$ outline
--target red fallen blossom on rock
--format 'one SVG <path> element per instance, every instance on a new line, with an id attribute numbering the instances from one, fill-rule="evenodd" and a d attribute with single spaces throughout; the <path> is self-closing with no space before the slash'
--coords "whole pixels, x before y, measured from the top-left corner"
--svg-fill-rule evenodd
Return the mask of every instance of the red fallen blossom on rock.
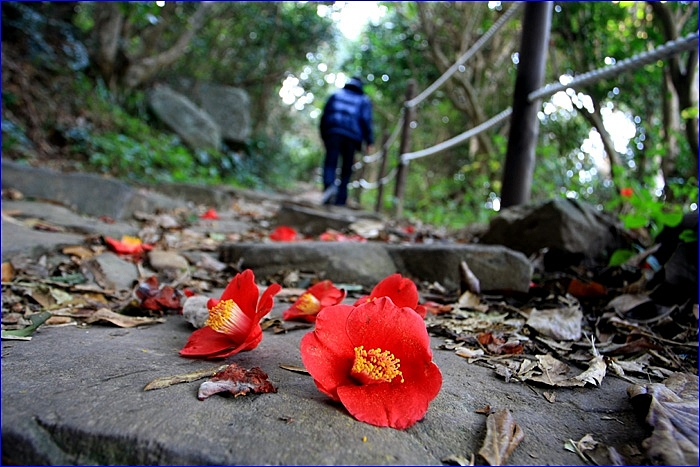
<path id="1" fill-rule="evenodd" d="M 230 282 L 222 294 L 221 299 L 209 299 L 207 306 L 210 315 L 203 327 L 193 332 L 185 346 L 180 352 L 181 356 L 212 359 L 224 358 L 242 351 L 252 350 L 262 341 L 262 330 L 259 322 L 272 308 L 274 303 L 273 296 L 279 292 L 282 287 L 278 284 L 272 284 L 264 291 L 261 297 L 252 271 L 248 269 L 236 275 Z"/>
<path id="2" fill-rule="evenodd" d="M 139 238 L 131 236 L 123 236 L 121 240 L 117 240 L 113 238 L 106 236 L 105 241 L 111 250 L 119 254 L 129 255 L 130 254 L 139 254 L 152 249 L 152 245 L 147 244 L 143 244 Z"/>
<path id="3" fill-rule="evenodd" d="M 315 329 L 304 336 L 301 342 L 301 354 L 303 363 L 319 390 L 344 406 L 353 417 L 360 421 L 381 427 L 407 429 L 425 416 L 430 402 L 437 396 L 442 384 L 442 374 L 432 359 L 430 340 L 424 322 L 412 309 L 396 306 L 392 300 L 384 296 L 358 306 L 338 305 L 326 308 L 318 315 Z"/>
<path id="4" fill-rule="evenodd" d="M 369 296 L 362 296 L 353 304 L 356 306 L 380 297 L 389 297 L 398 307 L 408 307 L 413 309 L 424 319 L 427 314 L 427 309 L 423 306 L 418 304 L 419 296 L 416 285 L 412 280 L 403 277 L 397 273 L 387 277 L 378 283 L 371 292 Z"/>
<path id="5" fill-rule="evenodd" d="M 240 395 L 245 395 L 249 393 L 276 393 L 277 390 L 268 379 L 268 375 L 259 367 L 255 367 L 250 370 L 246 370 L 233 362 L 223 370 L 214 374 L 211 379 L 202 383 L 199 388 L 198 395 L 198 400 L 203 400 L 214 394 L 224 392 L 230 392 L 236 397 Z"/>
<path id="6" fill-rule="evenodd" d="M 432 301 L 427 301 L 423 303 L 428 313 L 429 312 L 436 315 L 446 314 L 452 312 L 453 306 L 449 304 L 442 304 Z"/>
<path id="7" fill-rule="evenodd" d="M 356 234 L 352 235 L 346 235 L 336 231 L 331 230 L 327 230 L 319 235 L 319 240 L 322 241 L 352 242 L 365 242 L 368 240 L 361 236 Z"/>
<path id="8" fill-rule="evenodd" d="M 200 216 L 201 219 L 212 220 L 216 220 L 220 219 L 219 215 L 215 209 L 211 208 L 204 213 Z"/>
<path id="9" fill-rule="evenodd" d="M 166 313 L 169 311 L 180 312 L 182 307 L 180 302 L 181 294 L 171 286 L 167 286 L 159 287 L 157 276 L 151 276 L 141 283 L 135 291 L 135 294 L 141 301 L 140 307 L 145 309 L 155 311 L 162 313 Z"/>
<path id="10" fill-rule="evenodd" d="M 282 315 L 283 319 L 289 321 L 294 320 L 312 323 L 316 321 L 317 314 L 323 309 L 327 307 L 339 304 L 346 297 L 346 292 L 335 287 L 333 283 L 329 280 L 324 280 L 310 287 L 302 294 L 299 297 L 292 306 L 285 310 Z"/>
<path id="11" fill-rule="evenodd" d="M 279 226 L 270 233 L 270 239 L 275 240 L 273 241 L 290 242 L 297 240 L 297 232 L 294 228 L 287 226 Z"/>

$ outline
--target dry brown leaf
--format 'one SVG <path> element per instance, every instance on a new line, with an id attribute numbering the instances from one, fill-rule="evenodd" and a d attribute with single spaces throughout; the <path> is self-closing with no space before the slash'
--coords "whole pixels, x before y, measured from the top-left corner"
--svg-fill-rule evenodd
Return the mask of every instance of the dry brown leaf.
<path id="1" fill-rule="evenodd" d="M 698 395 L 698 376 L 690 373 L 675 373 L 661 383 L 630 386 L 627 391 L 633 405 L 637 411 L 646 413 L 645 421 L 654 429 L 651 436 L 643 441 L 642 445 L 651 460 L 662 465 L 698 465 L 700 458 L 698 448 L 698 414 L 699 410 Z"/>
<path id="2" fill-rule="evenodd" d="M 476 294 L 480 294 L 480 282 L 476 275 L 472 272 L 465 260 L 460 263 L 460 279 L 463 286 L 467 287 L 461 289 L 472 292 Z"/>
<path id="3" fill-rule="evenodd" d="M 305 374 L 309 374 L 308 370 L 306 370 L 306 368 L 298 366 L 292 365 L 283 364 L 279 364 L 279 367 L 286 370 L 298 373 Z"/>
<path id="4" fill-rule="evenodd" d="M 195 381 L 202 378 L 212 376 L 218 372 L 223 370 L 229 365 L 221 365 L 216 367 L 178 375 L 157 378 L 149 383 L 144 387 L 144 391 L 159 389 L 171 386 L 177 384 Z"/>
<path id="5" fill-rule="evenodd" d="M 107 321 L 120 327 L 127 328 L 150 324 L 161 323 L 165 322 L 165 319 L 161 318 L 137 317 L 132 317 L 116 313 L 106 308 L 101 308 L 91 315 L 86 321 L 86 323 L 93 323 L 99 321 Z"/>
<path id="6" fill-rule="evenodd" d="M 15 272 L 13 267 L 11 263 L 7 262 L 3 262 L 2 265 L 1 278 L 2 276 L 2 282 L 8 282 L 12 281 L 15 275 Z"/>
<path id="7" fill-rule="evenodd" d="M 556 340 L 575 341 L 581 339 L 581 323 L 583 319 L 583 315 L 580 305 L 576 304 L 569 307 L 548 309 L 544 310 L 532 309 L 526 324 L 530 327 L 534 329 L 539 333 Z"/>
<path id="8" fill-rule="evenodd" d="M 484 443 L 478 454 L 482 456 L 490 465 L 504 465 L 508 458 L 524 437 L 524 434 L 520 427 L 516 424 L 509 410 L 505 409 L 500 409 L 487 417 L 487 431 Z"/>
<path id="9" fill-rule="evenodd" d="M 68 255 L 75 256 L 81 259 L 85 259 L 93 257 L 96 254 L 92 250 L 84 246 L 80 245 L 76 245 L 74 246 L 70 246 L 63 248 L 62 253 Z"/>
<path id="10" fill-rule="evenodd" d="M 470 466 L 474 466 L 474 455 L 472 454 L 469 460 L 464 457 L 456 455 L 450 455 L 445 457 L 441 459 L 441 463 L 442 462 L 448 465 Z"/>
<path id="11" fill-rule="evenodd" d="M 489 308 L 487 304 L 481 304 L 481 300 L 480 296 L 476 293 L 469 291 L 465 291 L 460 297 L 457 304 L 459 308 L 479 311 L 484 313 L 488 312 Z"/>

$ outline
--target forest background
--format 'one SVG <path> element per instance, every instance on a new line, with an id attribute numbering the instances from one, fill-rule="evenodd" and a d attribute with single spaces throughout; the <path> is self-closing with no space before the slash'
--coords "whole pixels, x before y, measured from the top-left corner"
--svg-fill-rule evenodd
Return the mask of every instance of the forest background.
<path id="1" fill-rule="evenodd" d="M 270 189 L 287 189 L 302 181 L 320 186 L 319 171 L 324 154 L 317 128 L 325 99 L 351 76 L 362 75 L 374 106 L 376 139 L 396 128 L 409 79 L 416 79 L 419 92 L 434 82 L 499 19 L 512 4 L 495 2 L 371 2 L 377 12 L 353 39 L 338 29 L 347 2 L 172 2 L 96 3 L 90 2 L 32 3 L 2 2 L 2 157 L 34 161 L 144 182 L 182 181 Z M 531 199 L 535 201 L 560 196 L 580 199 L 622 215 L 628 226 L 656 229 L 680 220 L 680 213 L 697 211 L 698 97 L 698 54 L 687 52 L 576 90 L 557 93 L 543 102 Z M 697 2 L 555 2 L 544 82 L 551 83 L 611 64 L 698 30 Z M 454 228 L 489 220 L 499 209 L 509 125 L 504 124 L 445 152 L 411 162 L 402 214 L 423 222 Z M 519 14 L 416 111 L 410 151 L 433 146 L 485 121 L 512 104 L 522 30 Z M 191 150 L 154 117 L 146 103 L 145 92 L 156 83 L 170 83 L 183 77 L 240 87 L 251 96 L 252 135 L 245 143 L 209 151 Z M 369 211 L 376 205 L 377 190 L 355 191 L 356 200 Z M 388 212 L 395 204 L 392 181 L 379 204 Z M 378 162 L 367 166 L 363 177 L 376 181 Z M 398 143 L 388 153 L 390 169 L 398 164 Z"/>

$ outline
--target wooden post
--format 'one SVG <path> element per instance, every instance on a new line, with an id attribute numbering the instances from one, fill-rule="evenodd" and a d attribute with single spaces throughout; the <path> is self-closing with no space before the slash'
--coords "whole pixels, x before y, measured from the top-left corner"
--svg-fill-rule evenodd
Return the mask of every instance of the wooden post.
<path id="1" fill-rule="evenodd" d="M 362 165 L 360 169 L 355 174 L 355 179 L 359 184 L 354 190 L 354 198 L 358 205 L 360 204 L 362 191 L 363 189 L 362 185 L 362 181 L 365 177 L 366 171 L 366 165 L 364 162 L 364 156 L 362 152 L 360 154 L 360 161 L 362 161 Z"/>
<path id="2" fill-rule="evenodd" d="M 378 185 L 377 190 L 377 198 L 375 208 L 375 212 L 379 213 L 381 210 L 382 200 L 383 198 L 384 184 L 381 182 L 385 175 L 388 158 L 387 156 L 388 152 L 388 142 L 390 137 L 389 133 L 385 131 L 382 138 L 382 144 L 380 150 L 380 158 L 381 160 L 379 170 L 377 177 L 377 181 Z"/>
<path id="3" fill-rule="evenodd" d="M 404 106 L 404 119 L 400 143 L 399 154 L 398 169 L 395 190 L 395 217 L 399 218 L 402 216 L 403 204 L 405 193 L 405 186 L 407 177 L 408 163 L 402 163 L 401 156 L 405 153 L 409 152 L 411 125 L 415 117 L 415 107 L 408 107 Z M 411 101 L 415 95 L 417 85 L 415 79 L 410 79 L 407 86 L 405 102 Z"/>
<path id="4" fill-rule="evenodd" d="M 539 122 L 537 114 L 542 101 L 528 103 L 528 94 L 540 88 L 543 84 L 552 12 L 552 2 L 528 2 L 524 8 L 520 49 L 514 93 L 506 158 L 502 183 L 501 204 L 502 208 L 529 202 L 535 161 L 535 151 L 539 129 Z"/>

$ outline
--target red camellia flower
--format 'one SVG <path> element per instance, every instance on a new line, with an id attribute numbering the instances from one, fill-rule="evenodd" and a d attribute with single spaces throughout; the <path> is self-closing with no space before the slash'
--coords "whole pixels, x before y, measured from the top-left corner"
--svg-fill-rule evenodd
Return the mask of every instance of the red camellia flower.
<path id="1" fill-rule="evenodd" d="M 627 198 L 631 198 L 633 195 L 633 189 L 628 187 L 620 189 L 620 195 L 623 197 Z"/>
<path id="2" fill-rule="evenodd" d="M 427 314 L 427 309 L 423 306 L 418 304 L 419 296 L 415 283 L 409 279 L 402 277 L 399 273 L 388 276 L 378 283 L 371 292 L 369 296 L 362 296 L 353 304 L 356 306 L 380 297 L 389 297 L 398 307 L 408 307 L 413 309 L 424 319 Z"/>
<path id="3" fill-rule="evenodd" d="M 294 228 L 287 226 L 279 226 L 273 230 L 270 234 L 270 239 L 275 240 L 273 241 L 289 242 L 293 241 L 297 239 L 297 232 Z"/>
<path id="4" fill-rule="evenodd" d="M 185 346 L 180 352 L 181 356 L 213 359 L 227 357 L 242 351 L 250 350 L 256 347 L 262 339 L 262 330 L 259 322 L 273 307 L 273 298 L 281 289 L 280 284 L 271 284 L 260 297 L 252 270 L 246 270 L 236 275 L 227 286 L 220 299 L 209 299 L 207 305 L 209 312 L 209 317 L 203 327 L 193 332 Z"/>
<path id="5" fill-rule="evenodd" d="M 139 238 L 125 235 L 121 240 L 117 240 L 108 236 L 104 238 L 108 246 L 116 253 L 125 255 L 138 254 L 151 250 L 153 246 L 149 244 L 143 244 Z"/>
<path id="6" fill-rule="evenodd" d="M 316 321 L 316 315 L 323 309 L 329 306 L 337 305 L 345 298 L 346 292 L 335 287 L 333 283 L 329 280 L 324 280 L 308 288 L 296 301 L 292 306 L 284 311 L 282 315 L 284 320 L 294 320 L 312 323 Z"/>
<path id="7" fill-rule="evenodd" d="M 320 391 L 342 404 L 355 419 L 377 426 L 401 429 L 408 428 L 424 417 L 430 402 L 437 396 L 442 384 L 442 374 L 432 359 L 429 337 L 423 320 L 410 308 L 396 306 L 390 298 L 382 297 L 358 306 L 338 305 L 326 308 L 318 315 L 315 330 L 305 335 L 301 342 L 301 354 L 304 365 Z"/>
<path id="8" fill-rule="evenodd" d="M 212 208 L 203 213 L 200 217 L 201 219 L 210 220 L 218 220 L 219 216 L 217 212 L 214 208 Z"/>

